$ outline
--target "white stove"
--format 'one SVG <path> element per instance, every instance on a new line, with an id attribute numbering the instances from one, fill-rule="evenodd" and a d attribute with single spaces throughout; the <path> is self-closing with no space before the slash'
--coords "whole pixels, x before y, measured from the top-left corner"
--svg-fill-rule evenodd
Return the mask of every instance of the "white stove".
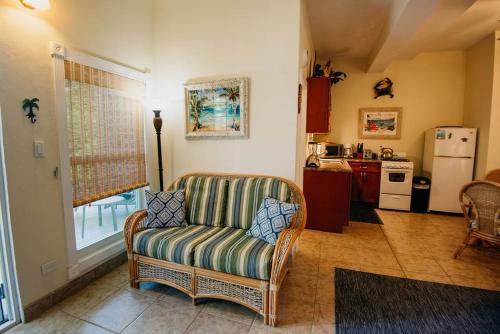
<path id="1" fill-rule="evenodd" d="M 379 207 L 381 208 L 410 211 L 413 171 L 413 162 L 403 158 L 397 158 L 395 159 L 382 161 L 381 167 L 380 196 Z"/>

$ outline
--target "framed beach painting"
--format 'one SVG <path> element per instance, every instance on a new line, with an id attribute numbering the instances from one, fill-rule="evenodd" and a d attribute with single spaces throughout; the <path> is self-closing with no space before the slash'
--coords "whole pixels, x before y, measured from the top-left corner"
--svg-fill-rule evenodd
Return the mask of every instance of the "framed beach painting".
<path id="1" fill-rule="evenodd" d="M 186 122 L 186 138 L 190 139 L 201 138 L 226 137 L 248 137 L 248 103 L 249 78 L 231 78 L 225 79 L 185 84 Z"/>
<path id="2" fill-rule="evenodd" d="M 400 139 L 401 135 L 402 112 L 402 108 L 359 108 L 359 138 L 366 139 Z"/>

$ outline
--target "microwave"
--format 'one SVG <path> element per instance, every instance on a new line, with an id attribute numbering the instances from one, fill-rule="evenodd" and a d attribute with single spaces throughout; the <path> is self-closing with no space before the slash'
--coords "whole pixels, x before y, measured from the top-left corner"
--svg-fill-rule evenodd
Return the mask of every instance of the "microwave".
<path id="1" fill-rule="evenodd" d="M 324 158 L 343 158 L 344 152 L 344 147 L 342 144 L 328 143 L 323 143 L 324 151 L 324 152 L 321 157 Z"/>

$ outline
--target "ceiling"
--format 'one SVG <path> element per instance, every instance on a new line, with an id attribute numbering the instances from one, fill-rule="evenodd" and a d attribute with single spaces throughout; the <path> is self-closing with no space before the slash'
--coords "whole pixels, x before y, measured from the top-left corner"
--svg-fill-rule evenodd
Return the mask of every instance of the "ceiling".
<path id="1" fill-rule="evenodd" d="M 395 59 L 411 58 L 422 52 L 466 49 L 489 34 L 500 28 L 500 0 L 307 0 L 307 4 L 312 36 L 318 59 L 337 58 L 366 58 L 368 66 L 367 71 L 382 71 Z"/>
<path id="2" fill-rule="evenodd" d="M 373 48 L 381 32 L 388 17 L 391 4 L 393 0 L 308 0 L 307 5 L 311 27 L 311 31 L 318 59 L 322 59 L 339 56 L 351 58 L 362 58 L 367 57 Z"/>

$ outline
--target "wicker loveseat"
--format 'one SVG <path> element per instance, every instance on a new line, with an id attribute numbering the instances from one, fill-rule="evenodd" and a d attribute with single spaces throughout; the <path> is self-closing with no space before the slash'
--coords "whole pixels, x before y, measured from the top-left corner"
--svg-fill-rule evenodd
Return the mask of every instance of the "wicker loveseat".
<path id="1" fill-rule="evenodd" d="M 130 215 L 125 222 L 124 233 L 127 247 L 131 287 L 138 288 L 139 282 L 157 282 L 177 288 L 192 297 L 194 305 L 197 298 L 218 298 L 238 303 L 251 309 L 262 315 L 266 324 L 276 327 L 278 304 L 278 292 L 287 272 L 288 259 L 294 244 L 304 228 L 306 220 L 306 207 L 304 197 L 300 189 L 292 182 L 283 178 L 255 175 L 211 174 L 189 174 L 179 178 L 170 186 L 169 190 L 185 189 L 187 227 L 154 228 L 150 229 L 145 228 L 147 210 L 140 210 Z M 282 201 L 299 204 L 299 208 L 293 218 L 291 226 L 281 232 L 275 246 L 256 238 L 246 235 L 246 231 L 249 227 L 264 197 L 272 197 Z M 205 194 L 217 194 L 211 197 L 200 195 L 206 184 Z"/>

